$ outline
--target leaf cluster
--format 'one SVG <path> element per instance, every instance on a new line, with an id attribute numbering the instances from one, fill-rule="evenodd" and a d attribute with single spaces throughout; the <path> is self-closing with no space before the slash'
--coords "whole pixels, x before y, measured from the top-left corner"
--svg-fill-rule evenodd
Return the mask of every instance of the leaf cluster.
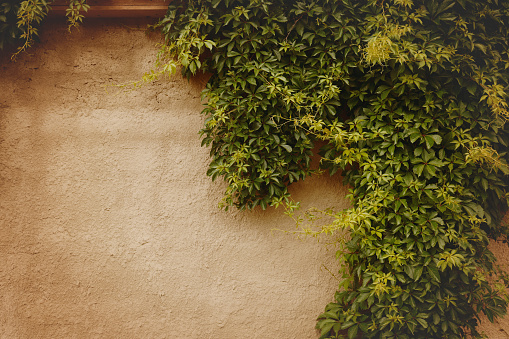
<path id="1" fill-rule="evenodd" d="M 14 59 L 20 53 L 31 47 L 34 41 L 38 36 L 40 23 L 45 19 L 51 7 L 52 0 L 0 0 L 0 49 L 7 45 L 17 45 L 17 50 L 12 57 Z M 86 0 L 69 0 L 69 8 L 67 9 L 66 14 L 69 24 L 69 32 L 73 26 L 77 28 L 84 18 L 82 13 L 87 12 L 90 6 L 86 4 Z"/>
<path id="2" fill-rule="evenodd" d="M 200 70 L 213 72 L 204 94 L 209 99 L 205 111 L 207 118 L 203 131 L 203 144 L 210 147 L 212 160 L 208 174 L 213 178 L 222 177 L 229 183 L 223 205 L 251 209 L 259 205 L 263 208 L 288 198 L 287 185 L 311 175 L 310 162 L 316 140 L 306 129 L 319 130 L 324 126 L 319 123 L 301 126 L 319 116 L 328 122 L 337 121 L 340 113 L 338 97 L 341 83 L 348 83 L 347 68 L 354 67 L 355 62 L 345 60 L 341 55 L 358 52 L 359 47 L 335 44 L 335 40 L 347 41 L 354 29 L 350 24 L 344 26 L 326 9 L 321 6 L 303 3 L 258 1 L 195 1 L 188 3 L 171 3 L 167 17 L 162 23 L 162 28 L 167 37 L 171 53 L 180 60 L 185 74 L 190 75 Z M 331 2 L 330 6 L 339 6 Z"/>
<path id="3" fill-rule="evenodd" d="M 507 123 L 507 94 L 509 74 L 509 2 L 493 0 L 414 0 L 373 1 L 194 0 L 171 2 L 167 16 L 160 24 L 167 39 L 168 53 L 181 62 L 183 73 L 189 76 L 199 71 L 212 73 L 204 95 L 207 99 L 202 143 L 210 147 L 212 160 L 208 172 L 212 179 L 222 177 L 229 184 L 222 205 L 249 208 L 287 203 L 290 215 L 295 206 L 289 199 L 287 186 L 312 174 L 310 162 L 317 141 L 326 144 L 320 151 L 322 168 L 332 173 L 340 170 L 351 189 L 352 210 L 325 213 L 334 221 L 322 227 L 324 234 L 347 229 L 351 236 L 341 256 L 347 265 L 343 286 L 317 322 L 323 338 L 354 338 L 359 335 L 369 338 L 461 338 L 467 335 L 480 336 L 476 329 L 479 314 L 484 313 L 491 320 L 505 314 L 508 300 L 503 290 L 507 276 L 498 269 L 493 255 L 487 248 L 490 239 L 505 237 L 507 231 L 501 220 L 507 208 L 508 184 L 507 149 L 509 138 Z"/>
<path id="4" fill-rule="evenodd" d="M 22 34 L 22 30 L 16 25 L 17 19 L 17 15 L 20 5 L 21 1 L 17 0 L 10 0 L 8 1 L 4 0 L 0 2 L 0 49 L 3 49 L 6 45 L 14 43 Z"/>

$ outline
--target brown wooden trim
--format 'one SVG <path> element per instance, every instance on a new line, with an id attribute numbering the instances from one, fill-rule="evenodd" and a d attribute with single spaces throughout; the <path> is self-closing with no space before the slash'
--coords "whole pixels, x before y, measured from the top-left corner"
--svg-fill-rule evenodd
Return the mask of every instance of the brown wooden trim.
<path id="1" fill-rule="evenodd" d="M 87 13 L 84 12 L 85 17 L 103 17 L 107 18 L 116 17 L 163 17 L 166 13 L 170 0 L 91 0 L 87 0 L 87 3 L 91 6 Z M 68 2 L 63 0 L 57 0 L 52 3 L 51 7 L 50 16 L 64 16 L 68 7 Z"/>

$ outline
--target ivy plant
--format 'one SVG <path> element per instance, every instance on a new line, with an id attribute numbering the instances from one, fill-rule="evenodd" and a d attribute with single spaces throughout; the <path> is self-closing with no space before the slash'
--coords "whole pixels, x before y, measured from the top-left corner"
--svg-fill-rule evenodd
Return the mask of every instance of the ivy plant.
<path id="1" fill-rule="evenodd" d="M 196 0 L 171 2 L 167 16 L 158 24 L 167 40 L 160 53 L 160 75 L 181 66 L 184 76 L 206 71 L 212 75 L 203 94 L 207 98 L 202 143 L 210 148 L 212 158 L 208 172 L 212 179 L 221 177 L 229 184 L 221 206 L 247 209 L 285 204 L 292 215 L 296 206 L 289 198 L 287 186 L 314 173 L 310 166 L 313 149 L 320 143 L 321 169 L 334 173 L 339 170 L 351 192 L 352 208 L 344 211 L 324 211 L 333 221 L 310 233 L 332 233 L 349 229 L 350 237 L 339 257 L 347 264 L 344 282 L 317 322 L 322 338 L 446 338 L 481 337 L 477 329 L 480 313 L 492 320 L 505 314 L 508 300 L 504 290 L 507 280 L 487 246 L 491 239 L 504 239 L 507 231 L 502 219 L 507 207 L 507 162 L 508 130 L 507 91 L 509 75 L 509 0 L 434 0 L 301 0 Z"/>
<path id="2" fill-rule="evenodd" d="M 20 1 L 13 0 L 7 1 L 0 1 L 0 48 L 4 49 L 4 46 L 14 43 L 15 40 L 21 36 L 22 30 L 16 25 L 17 17 L 17 13 L 19 9 Z"/>
<path id="3" fill-rule="evenodd" d="M 12 57 L 13 59 L 20 53 L 31 47 L 35 39 L 38 35 L 38 28 L 51 9 L 52 0 L 0 0 L 0 49 L 7 45 L 11 44 L 17 46 L 17 50 Z M 72 27 L 78 27 L 84 17 L 82 13 L 87 12 L 90 7 L 85 0 L 69 0 L 69 6 L 66 12 L 70 31 Z"/>
<path id="4" fill-rule="evenodd" d="M 508 276 L 500 270 L 488 246 L 490 239 L 506 239 L 507 229 L 502 220 L 508 205 L 508 128 L 507 91 L 509 75 L 509 0 L 301 0 L 176 0 L 170 3 L 167 15 L 157 26 L 167 38 L 158 55 L 157 68 L 143 77 L 142 82 L 175 72 L 179 65 L 186 76 L 206 71 L 212 75 L 203 94 L 206 99 L 203 144 L 211 148 L 211 161 L 208 172 L 212 179 L 223 178 L 228 184 L 221 206 L 245 209 L 283 205 L 294 218 L 297 205 L 289 198 L 288 185 L 325 169 L 331 174 L 340 171 L 350 189 L 352 208 L 342 211 L 323 211 L 332 221 L 315 229 L 303 228 L 308 234 L 337 233 L 348 229 L 350 236 L 337 255 L 346 265 L 343 284 L 316 323 L 322 338 L 445 338 L 482 337 L 477 328 L 480 313 L 492 321 L 506 313 L 508 300 L 505 290 Z M 0 1 L 0 45 L 21 40 L 18 53 L 30 46 L 39 24 L 50 8 L 50 0 L 8 1 Z M 71 1 L 68 13 L 71 25 L 81 22 L 80 10 L 88 8 L 83 0 Z M 325 144 L 320 150 L 320 171 L 309 168 L 315 147 Z M 296 216 L 299 225 L 307 220 Z"/>

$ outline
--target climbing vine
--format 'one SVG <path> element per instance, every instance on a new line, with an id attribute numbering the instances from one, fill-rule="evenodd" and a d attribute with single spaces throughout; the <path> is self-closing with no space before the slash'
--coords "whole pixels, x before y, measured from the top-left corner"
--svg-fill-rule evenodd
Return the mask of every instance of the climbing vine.
<path id="1" fill-rule="evenodd" d="M 161 51 L 159 67 L 152 75 L 164 74 L 180 65 L 185 76 L 204 71 L 212 74 L 204 93 L 208 100 L 204 112 L 207 118 L 202 132 L 204 145 L 210 147 L 212 160 L 207 174 L 214 179 L 221 177 L 228 183 L 222 207 L 252 208 L 283 204 L 308 234 L 350 232 L 350 239 L 339 254 L 347 267 L 343 284 L 316 324 L 323 338 L 445 338 L 480 337 L 477 328 L 480 313 L 492 320 L 505 314 L 508 300 L 504 290 L 507 280 L 487 246 L 490 239 L 505 239 L 503 216 L 507 208 L 507 161 L 508 131 L 507 90 L 509 75 L 509 2 L 493 0 L 391 0 L 338 1 L 196 0 L 172 2 L 167 15 L 159 24 L 167 40 Z M 334 173 L 339 170 L 351 189 L 352 208 L 344 211 L 323 211 L 333 222 L 313 228 L 297 212 L 286 187 L 315 173 L 309 166 L 315 145 L 326 143 L 320 150 L 322 169 Z"/>
<path id="2" fill-rule="evenodd" d="M 17 45 L 17 50 L 12 56 L 13 60 L 20 53 L 31 47 L 35 39 L 38 35 L 38 28 L 43 20 L 51 9 L 52 0 L 0 0 L 0 49 L 3 49 L 5 45 L 12 44 Z M 85 0 L 69 0 L 69 6 L 66 11 L 66 15 L 69 25 L 69 32 L 73 26 L 77 28 L 82 21 L 84 17 L 82 13 L 87 12 L 90 7 Z"/>
<path id="3" fill-rule="evenodd" d="M 306 234 L 321 235 L 349 231 L 350 236 L 337 255 L 345 263 L 344 282 L 317 322 L 322 338 L 445 338 L 480 337 L 477 328 L 480 313 L 492 320 L 505 314 L 508 300 L 505 290 L 508 281 L 487 246 L 491 239 L 506 239 L 507 229 L 502 220 L 508 205 L 507 148 L 509 141 L 507 95 L 509 72 L 509 0 L 301 0 L 174 0 L 157 27 L 164 33 L 166 43 L 161 47 L 155 69 L 143 76 L 142 82 L 173 73 L 180 67 L 185 76 L 207 71 L 212 75 L 203 93 L 207 99 L 202 143 L 211 149 L 211 162 L 207 173 L 214 179 L 223 178 L 228 184 L 221 207 L 247 209 L 283 205 Z M 340 171 L 350 189 L 352 208 L 342 211 L 312 211 L 303 217 L 298 214 L 298 204 L 292 201 L 287 186 L 325 169 L 331 174 Z M 28 48 L 38 33 L 37 26 L 49 10 L 50 0 L 8 1 L 0 1 L 0 46 L 10 42 L 19 43 L 18 53 Z M 80 10 L 87 10 L 86 2 L 71 0 L 68 12 L 71 26 L 81 22 Z M 326 144 L 319 151 L 321 158 L 319 171 L 310 168 L 314 148 Z M 314 223 L 320 213 L 333 221 L 324 225 Z"/>

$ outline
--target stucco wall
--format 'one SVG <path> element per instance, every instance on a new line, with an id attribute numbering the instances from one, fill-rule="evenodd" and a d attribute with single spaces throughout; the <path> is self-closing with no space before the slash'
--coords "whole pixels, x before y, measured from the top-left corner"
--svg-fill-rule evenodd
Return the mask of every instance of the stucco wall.
<path id="1" fill-rule="evenodd" d="M 154 59 L 158 37 L 146 37 L 142 23 L 88 20 L 80 31 L 69 34 L 64 23 L 51 23 L 42 31 L 42 43 L 11 64 L 4 55 L 0 73 L 0 338 L 316 338 L 315 319 L 333 295 L 337 282 L 321 265 L 335 271 L 334 251 L 313 240 L 301 241 L 290 235 L 270 231 L 276 227 L 293 231 L 292 222 L 282 215 L 282 211 L 224 212 L 216 208 L 225 186 L 220 182 L 212 183 L 206 174 L 209 150 L 201 147 L 198 132 L 202 125 L 200 92 L 206 79 L 185 80 L 177 76 L 126 94 L 119 94 L 107 84 L 138 80 Z M 292 191 L 306 206 L 345 206 L 345 191 L 336 178 L 317 178 L 295 186 Z"/>
<path id="2" fill-rule="evenodd" d="M 335 250 L 313 240 L 302 241 L 280 232 L 271 232 L 272 228 L 295 229 L 281 211 L 224 212 L 216 208 L 225 186 L 206 177 L 209 150 L 201 147 L 198 132 L 202 124 L 200 95 L 205 79 L 184 80 L 179 77 L 158 82 L 123 95 L 108 85 L 138 79 L 154 60 L 156 37 L 145 36 L 142 22 L 88 20 L 80 31 L 69 35 L 63 22 L 52 22 L 42 31 L 42 44 L 20 56 L 17 63 L 9 63 L 5 54 L 0 63 L 0 338 L 316 338 L 315 319 L 332 297 L 338 283 L 323 267 L 336 271 Z M 341 208 L 347 206 L 339 176 L 309 179 L 292 187 L 293 196 L 308 206 Z M 501 323 L 487 328 L 494 338 L 507 338 Z"/>

